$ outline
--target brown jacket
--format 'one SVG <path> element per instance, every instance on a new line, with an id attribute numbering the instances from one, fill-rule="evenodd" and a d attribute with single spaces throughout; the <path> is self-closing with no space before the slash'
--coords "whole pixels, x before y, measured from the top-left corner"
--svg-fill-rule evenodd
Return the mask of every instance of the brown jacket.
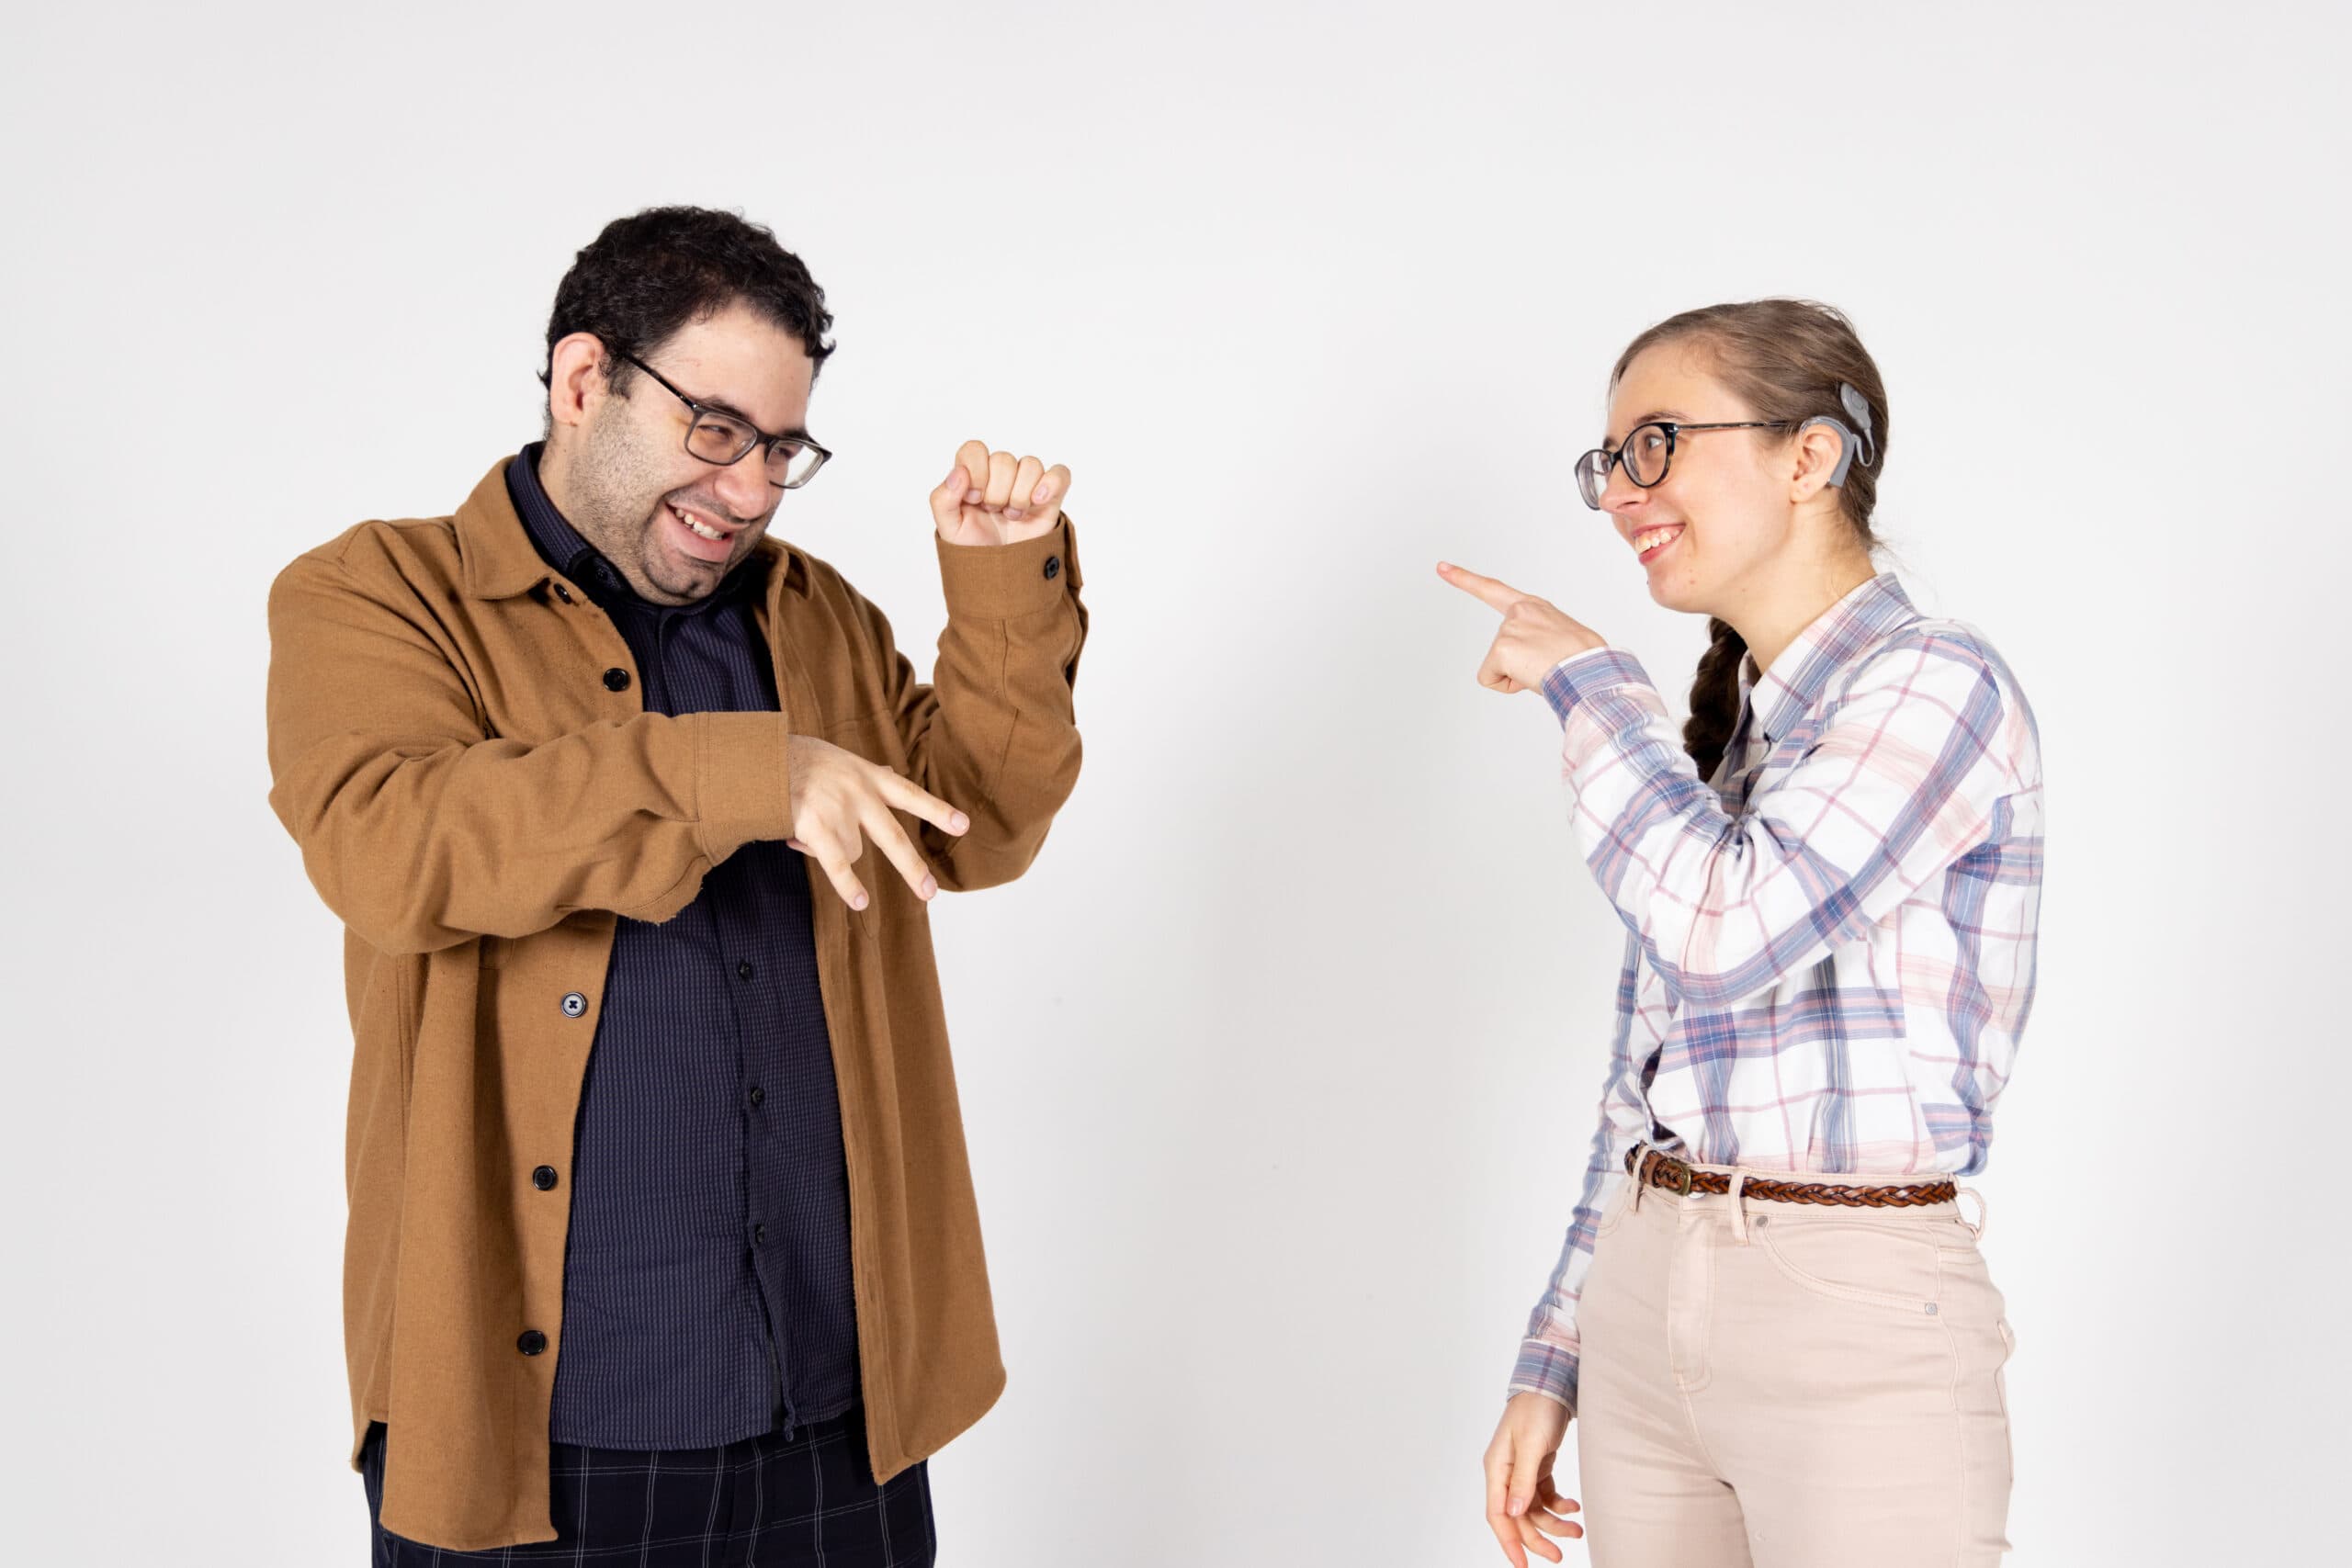
<path id="1" fill-rule="evenodd" d="M 311 882 L 345 927 L 345 982 L 356 1047 L 347 1122 L 345 1296 L 355 1457 L 370 1419 L 395 1427 L 380 1517 L 390 1531 L 457 1550 L 550 1540 L 548 1414 L 559 1355 L 570 1182 L 539 1192 L 529 1175 L 541 1163 L 565 1170 L 617 916 L 663 921 L 693 900 L 707 872 L 746 842 L 787 834 L 786 733 L 815 735 L 896 769 L 968 814 L 970 832 L 956 840 L 902 815 L 947 890 L 989 886 L 1026 869 L 1080 767 L 1071 688 L 1087 624 L 1069 525 L 1022 545 L 938 548 L 948 613 L 932 685 L 917 681 L 882 615 L 829 566 L 775 540 L 761 624 L 772 649 L 782 713 L 645 714 L 640 679 L 610 692 L 602 672 L 635 663 L 618 629 L 537 555 L 508 498 L 501 460 L 451 518 L 362 524 L 288 565 L 271 588 L 267 710 L 273 808 L 299 844 Z M 845 1141 L 863 1397 L 877 1480 L 935 1451 L 987 1411 L 1004 1382 L 925 908 L 877 852 L 858 866 L 872 900 L 855 914 L 813 878 L 814 937 Z"/>

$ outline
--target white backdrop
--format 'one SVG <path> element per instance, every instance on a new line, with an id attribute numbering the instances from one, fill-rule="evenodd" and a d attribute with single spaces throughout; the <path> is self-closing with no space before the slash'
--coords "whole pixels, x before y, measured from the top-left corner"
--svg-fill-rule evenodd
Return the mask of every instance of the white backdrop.
<path id="1" fill-rule="evenodd" d="M 811 425 L 840 455 L 776 527 L 843 568 L 922 649 L 943 619 L 923 495 L 967 435 L 1071 462 L 1095 631 L 1079 688 L 1086 770 L 1036 868 L 1015 886 L 943 903 L 938 932 L 1011 1382 L 1001 1406 L 933 1465 L 946 1560 L 960 1564 L 1495 1563 L 1476 1472 L 1518 1336 L 1566 1225 L 1603 1071 L 1620 929 L 1572 851 L 1549 716 L 1471 683 L 1492 618 L 1430 574 L 1441 555 L 1541 592 L 1640 655 L 1679 702 L 1704 628 L 1650 604 L 1630 554 L 1574 497 L 1567 464 L 1600 434 L 1608 366 L 1635 331 L 1683 307 L 1777 292 L 1824 298 L 1854 315 L 1892 389 L 1882 525 L 1922 607 L 1977 622 L 2018 670 L 2042 727 L 2051 807 L 2041 987 L 1987 1176 L 1990 1256 L 2014 1325 L 2018 1563 L 2255 1562 L 2313 1550 L 2345 1469 L 2341 948 L 2346 381 L 2344 12 L 2329 6 L 384 6 L 40 7 L 8 24 L 1 426 L 9 453 L 7 879 L 6 1554 L 14 1562 L 357 1563 L 366 1509 L 348 1472 L 337 1290 L 346 1032 L 334 923 L 265 804 L 263 593 L 277 566 L 360 518 L 441 513 L 537 428 L 539 344 L 557 278 L 606 219 L 662 200 L 739 207 L 807 257 L 839 316 Z"/>

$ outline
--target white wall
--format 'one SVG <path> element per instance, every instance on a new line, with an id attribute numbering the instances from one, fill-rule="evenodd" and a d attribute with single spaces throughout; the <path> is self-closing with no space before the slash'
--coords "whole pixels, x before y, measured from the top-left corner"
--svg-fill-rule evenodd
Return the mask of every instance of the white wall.
<path id="1" fill-rule="evenodd" d="M 740 207 L 807 256 L 840 318 L 812 424 L 841 456 L 777 526 L 845 569 L 923 647 L 942 619 L 922 494 L 968 434 L 1071 462 L 1095 631 L 1080 689 L 1086 773 L 1032 875 L 937 916 L 1012 1387 L 933 1467 L 949 1561 L 964 1564 L 1494 1563 L 1476 1472 L 1518 1335 L 1566 1225 L 1604 1060 L 1619 927 L 1572 852 L 1548 716 L 1472 685 L 1491 619 L 1430 573 L 1441 554 L 1544 592 L 1644 658 L 1679 699 L 1703 629 L 1651 605 L 1629 556 L 1564 481 L 1600 430 L 1607 367 L 1634 332 L 1689 305 L 1794 291 L 1847 308 L 1885 370 L 1894 412 L 1881 520 L 1924 607 L 1980 624 L 2018 671 L 2041 721 L 2052 802 L 2042 986 L 1989 1171 L 1990 1254 L 2015 1322 L 2018 1563 L 2256 1562 L 2314 1544 L 2345 1462 L 2341 1140 L 2345 625 L 2344 13 L 2329 6 L 1188 6 L 376 7 L 357 21 L 293 4 L 20 12 L 4 58 L 7 671 L 13 676 L 0 1176 L 9 1195 L 5 1517 L 14 1561 L 357 1562 L 365 1506 L 346 1472 L 337 1287 L 346 1032 L 334 927 L 265 803 L 263 592 L 277 566 L 361 517 L 438 513 L 537 429 L 539 341 L 556 279 L 605 220 L 658 200 Z"/>

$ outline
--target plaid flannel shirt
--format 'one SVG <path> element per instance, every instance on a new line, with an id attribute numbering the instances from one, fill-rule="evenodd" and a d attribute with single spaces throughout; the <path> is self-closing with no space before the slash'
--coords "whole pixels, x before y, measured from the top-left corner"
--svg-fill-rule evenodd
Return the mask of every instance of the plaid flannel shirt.
<path id="1" fill-rule="evenodd" d="M 1965 623 L 1920 615 L 1893 573 L 1879 573 L 1827 609 L 1760 672 L 1742 659 L 1740 714 L 1713 780 L 1702 781 L 1657 690 L 1633 655 L 1610 646 L 1575 655 L 1552 670 L 1542 687 L 1562 722 L 1574 829 L 1588 864 L 1629 931 L 1600 1122 L 1556 1269 L 1531 1317 L 1509 1388 L 1576 1404 L 1578 1354 L 1576 1310 L 1599 1219 L 1624 1177 L 1625 1152 L 1645 1140 L 1702 1164 L 1801 1172 L 1973 1174 L 1984 1166 L 1992 1119 L 2031 1004 L 2041 864 L 2042 790 L 2037 727 L 2021 689 L 1983 634 Z"/>

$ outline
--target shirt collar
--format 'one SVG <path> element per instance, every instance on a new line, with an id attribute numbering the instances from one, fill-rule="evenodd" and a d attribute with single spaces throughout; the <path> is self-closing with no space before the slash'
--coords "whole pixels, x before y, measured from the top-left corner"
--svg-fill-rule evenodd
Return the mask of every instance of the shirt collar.
<path id="1" fill-rule="evenodd" d="M 527 444 L 507 468 L 505 476 L 511 500 L 536 550 L 548 565 L 578 581 L 589 565 L 604 558 L 577 533 L 546 492 L 537 476 L 537 466 L 545 443 Z"/>
<path id="2" fill-rule="evenodd" d="M 1837 673 L 1893 630 L 1918 617 L 1918 612 L 1894 572 L 1881 572 L 1855 587 L 1804 627 L 1760 674 L 1751 651 L 1739 660 L 1738 675 L 1741 702 L 1753 705 L 1755 720 L 1767 740 L 1777 740 L 1815 706 Z"/>
<path id="3" fill-rule="evenodd" d="M 770 536 L 763 537 L 746 559 L 730 570 L 710 595 L 689 605 L 656 606 L 638 597 L 616 569 L 569 523 L 540 483 L 537 468 L 545 443 L 537 441 L 526 446 L 505 468 L 505 482 L 511 502 L 537 553 L 545 563 L 588 589 L 622 595 L 627 601 L 653 611 L 690 614 L 752 593 L 765 586 L 774 567 L 784 566 L 786 585 L 806 596 L 808 574 L 798 552 Z"/>

